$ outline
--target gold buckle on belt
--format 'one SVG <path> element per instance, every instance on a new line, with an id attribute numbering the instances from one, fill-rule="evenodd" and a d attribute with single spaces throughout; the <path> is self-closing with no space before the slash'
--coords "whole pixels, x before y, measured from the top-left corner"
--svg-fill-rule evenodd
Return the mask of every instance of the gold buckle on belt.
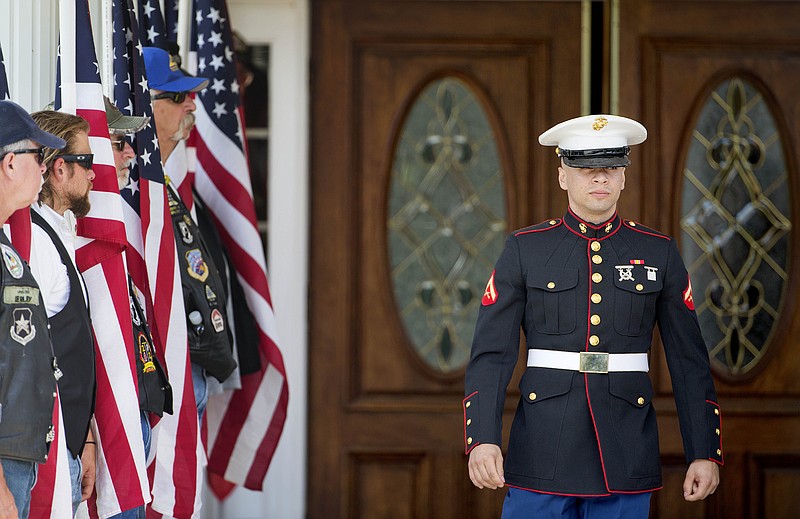
<path id="1" fill-rule="evenodd" d="M 601 373 L 605 374 L 608 373 L 609 354 L 605 352 L 580 352 L 580 364 L 579 371 L 585 373 Z"/>

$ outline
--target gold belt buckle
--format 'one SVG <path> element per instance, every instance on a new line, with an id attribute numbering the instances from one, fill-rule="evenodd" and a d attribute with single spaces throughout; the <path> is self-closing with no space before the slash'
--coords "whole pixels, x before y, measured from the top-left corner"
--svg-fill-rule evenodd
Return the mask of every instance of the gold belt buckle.
<path id="1" fill-rule="evenodd" d="M 605 352 L 580 352 L 580 366 L 579 371 L 585 373 L 601 373 L 605 374 L 608 373 L 608 366 L 609 354 Z"/>

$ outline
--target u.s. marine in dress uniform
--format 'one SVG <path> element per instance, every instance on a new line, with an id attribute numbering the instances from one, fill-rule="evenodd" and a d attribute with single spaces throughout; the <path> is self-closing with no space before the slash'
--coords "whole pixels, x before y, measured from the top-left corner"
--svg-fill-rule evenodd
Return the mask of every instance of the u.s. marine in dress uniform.
<path id="1" fill-rule="evenodd" d="M 662 486 L 656 418 L 648 359 L 654 327 L 658 324 L 671 377 L 688 468 L 684 488 L 685 500 L 702 500 L 717 488 L 723 457 L 720 432 L 721 419 L 707 353 L 695 313 L 690 280 L 673 238 L 616 214 L 617 201 L 623 188 L 630 146 L 645 141 L 647 131 L 640 123 L 619 116 L 585 116 L 561 123 L 539 136 L 540 144 L 556 146 L 561 160 L 558 183 L 568 194 L 569 207 L 565 215 L 511 233 L 491 275 L 480 307 L 465 384 L 464 437 L 471 479 L 478 488 L 509 486 L 502 517 L 563 517 L 587 517 L 647 517 L 650 493 Z M 524 332 L 527 346 L 527 368 L 520 382 L 521 397 L 511 428 L 505 466 L 500 448 L 505 393 L 519 356 L 520 329 Z"/>

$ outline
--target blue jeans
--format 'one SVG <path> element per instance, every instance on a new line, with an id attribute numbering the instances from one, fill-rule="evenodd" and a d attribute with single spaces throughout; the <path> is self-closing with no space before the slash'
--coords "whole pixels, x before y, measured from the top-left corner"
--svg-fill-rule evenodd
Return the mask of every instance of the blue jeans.
<path id="1" fill-rule="evenodd" d="M 208 389 L 206 375 L 203 368 L 193 363 L 191 364 L 193 385 L 199 419 L 201 422 L 208 400 Z"/>
<path id="2" fill-rule="evenodd" d="M 73 457 L 69 451 L 65 451 L 68 456 L 69 464 L 70 478 L 72 489 L 72 499 L 73 517 L 82 500 L 82 463 L 79 457 Z"/>
<path id="3" fill-rule="evenodd" d="M 144 505 L 134 509 L 128 510 L 116 515 L 110 517 L 109 519 L 146 519 L 146 514 L 145 507 Z"/>
<path id="4" fill-rule="evenodd" d="M 508 493 L 505 499 L 501 519 L 525 519 L 529 518 L 544 519 L 647 519 L 649 512 L 651 492 L 636 494 L 613 494 L 605 497 L 587 498 L 546 494 L 515 488 L 509 488 Z"/>
<path id="5" fill-rule="evenodd" d="M 20 519 L 27 519 L 29 513 L 31 498 L 31 491 L 36 481 L 37 469 L 37 463 L 30 461 L 26 461 L 7 458 L 0 458 L 6 484 L 14 499 L 15 503 Z"/>

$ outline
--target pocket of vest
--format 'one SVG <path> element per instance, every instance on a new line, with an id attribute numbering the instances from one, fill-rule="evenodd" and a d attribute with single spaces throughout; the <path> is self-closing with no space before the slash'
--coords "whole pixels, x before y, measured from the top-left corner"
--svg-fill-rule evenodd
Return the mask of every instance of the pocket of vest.
<path id="1" fill-rule="evenodd" d="M 536 330 L 545 334 L 568 334 L 575 330 L 576 326 L 578 271 L 574 269 L 554 268 L 537 268 L 528 270 L 526 282 L 527 286 L 529 310 L 532 315 Z"/>

